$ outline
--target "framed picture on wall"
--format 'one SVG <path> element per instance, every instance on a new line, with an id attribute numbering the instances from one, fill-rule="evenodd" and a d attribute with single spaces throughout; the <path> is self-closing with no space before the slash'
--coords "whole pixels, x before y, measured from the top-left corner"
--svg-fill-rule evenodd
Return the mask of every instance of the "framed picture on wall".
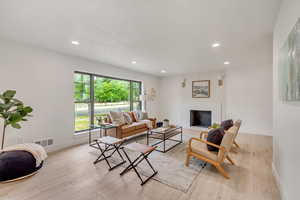
<path id="1" fill-rule="evenodd" d="M 300 102 L 300 50 L 299 46 L 300 42 L 300 17 L 296 24 L 293 28 L 289 34 L 287 39 L 284 44 L 280 50 L 279 55 L 279 65 L 278 69 L 279 81 L 279 96 L 281 101 L 286 102 Z"/>
<path id="2" fill-rule="evenodd" d="M 209 98 L 210 96 L 210 80 L 202 80 L 198 81 L 192 81 L 192 98 Z"/>

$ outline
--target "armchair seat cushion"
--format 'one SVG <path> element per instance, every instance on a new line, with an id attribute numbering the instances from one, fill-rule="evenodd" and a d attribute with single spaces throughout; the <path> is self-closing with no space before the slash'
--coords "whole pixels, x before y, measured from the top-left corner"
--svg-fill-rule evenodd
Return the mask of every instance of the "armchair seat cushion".
<path id="1" fill-rule="evenodd" d="M 217 152 L 208 151 L 207 148 L 206 144 L 195 140 L 192 140 L 191 145 L 191 151 L 195 153 L 199 154 L 209 159 L 214 160 L 216 161 L 217 159 Z"/>

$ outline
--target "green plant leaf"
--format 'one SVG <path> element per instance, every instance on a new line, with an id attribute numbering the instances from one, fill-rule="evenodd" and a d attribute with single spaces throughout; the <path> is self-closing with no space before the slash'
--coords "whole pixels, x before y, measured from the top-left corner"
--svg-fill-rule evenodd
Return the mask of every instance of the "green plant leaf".
<path id="1" fill-rule="evenodd" d="M 14 113 L 11 113 L 8 119 L 9 123 L 12 124 L 16 123 L 22 120 L 23 116 L 18 112 Z"/>
<path id="2" fill-rule="evenodd" d="M 30 113 L 34 110 L 29 106 L 26 106 L 25 108 L 24 106 L 24 110 L 26 113 Z"/>
<path id="3" fill-rule="evenodd" d="M 3 97 L 9 99 L 13 98 L 15 96 L 16 92 L 15 90 L 8 90 L 3 93 Z"/>
<path id="4" fill-rule="evenodd" d="M 11 99 L 16 103 L 22 104 L 23 106 L 23 102 L 15 98 Z"/>
<path id="5" fill-rule="evenodd" d="M 10 125 L 13 126 L 11 127 L 18 129 L 22 128 L 21 127 L 18 123 L 14 123 Z"/>

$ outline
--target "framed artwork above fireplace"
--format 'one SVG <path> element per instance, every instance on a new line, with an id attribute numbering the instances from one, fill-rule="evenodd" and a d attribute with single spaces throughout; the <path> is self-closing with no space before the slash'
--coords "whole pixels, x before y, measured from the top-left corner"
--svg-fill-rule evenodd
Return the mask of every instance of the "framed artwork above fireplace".
<path id="1" fill-rule="evenodd" d="M 202 80 L 198 81 L 192 81 L 192 98 L 209 98 L 210 96 L 210 80 Z"/>

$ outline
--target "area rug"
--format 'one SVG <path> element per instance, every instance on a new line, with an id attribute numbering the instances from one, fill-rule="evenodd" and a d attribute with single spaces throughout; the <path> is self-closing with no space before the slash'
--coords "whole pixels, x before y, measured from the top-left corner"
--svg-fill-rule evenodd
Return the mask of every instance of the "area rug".
<path id="1" fill-rule="evenodd" d="M 158 172 L 158 173 L 153 179 L 169 186 L 180 191 L 187 192 L 190 187 L 195 179 L 201 171 L 205 165 L 202 161 L 195 159 L 191 159 L 189 167 L 186 167 L 184 164 L 186 156 L 186 148 L 189 138 L 193 136 L 188 134 L 183 134 L 183 142 L 172 149 L 166 153 L 155 151 L 149 155 L 149 159 L 153 166 Z M 138 169 L 141 174 L 146 177 L 149 177 L 153 172 L 144 160 L 139 166 Z M 136 142 L 146 144 L 146 139 L 144 135 L 139 137 L 135 138 L 128 142 Z M 126 151 L 132 160 L 137 157 L 136 153 L 126 149 Z M 115 157 L 110 158 L 113 163 L 117 163 L 120 161 L 116 153 Z M 99 155 L 99 151 L 94 150 L 89 152 L 97 157 Z M 174 144 L 173 141 L 167 141 L 166 148 Z M 120 167 L 124 168 L 128 165 L 128 161 Z M 175 136 L 174 139 L 179 139 L 179 136 Z M 150 140 L 150 144 L 156 141 Z"/>

